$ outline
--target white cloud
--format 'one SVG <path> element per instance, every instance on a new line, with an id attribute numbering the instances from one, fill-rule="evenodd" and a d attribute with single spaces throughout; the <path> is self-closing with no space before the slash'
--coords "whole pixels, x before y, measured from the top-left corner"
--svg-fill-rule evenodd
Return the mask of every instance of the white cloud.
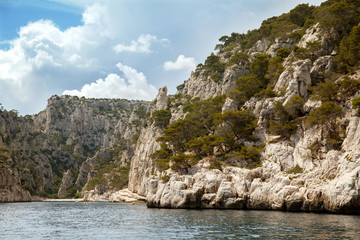
<path id="1" fill-rule="evenodd" d="M 163 67 L 165 71 L 182 70 L 186 70 L 190 71 L 195 69 L 196 65 L 196 62 L 194 58 L 190 57 L 186 57 L 183 55 L 179 55 L 176 61 L 174 62 L 170 61 L 166 61 L 163 65 Z"/>
<path id="2" fill-rule="evenodd" d="M 52 95 L 61 93 L 66 89 L 76 89 L 83 86 L 80 92 L 92 97 L 101 96 L 129 98 L 138 98 L 150 100 L 157 94 L 154 86 L 148 84 L 144 75 L 122 65 L 117 65 L 120 70 L 127 73 L 126 81 L 115 74 L 110 74 L 105 78 L 89 84 L 101 75 L 113 72 L 116 68 L 113 63 L 122 61 L 119 55 L 114 54 L 113 46 L 122 39 L 123 33 L 113 31 L 118 22 L 109 11 L 115 3 L 103 2 L 85 6 L 82 15 L 82 24 L 78 26 L 62 29 L 50 20 L 37 20 L 19 28 L 18 37 L 12 40 L 5 40 L 9 47 L 0 51 L 0 102 L 8 109 L 17 109 L 22 114 L 32 114 L 44 109 L 47 99 Z M 154 44 L 165 44 L 169 41 L 149 34 L 145 34 L 131 42 L 130 46 L 119 46 L 120 51 L 141 52 L 150 53 L 155 48 Z M 86 1 L 78 1 L 78 5 L 85 4 Z M 97 93 L 95 88 L 100 89 Z"/>
<path id="3" fill-rule="evenodd" d="M 98 4 L 94 4 L 87 8 L 86 9 L 82 15 L 82 19 L 85 24 L 100 24 L 105 26 L 108 22 L 109 20 L 107 16 L 107 11 L 105 6 Z"/>
<path id="4" fill-rule="evenodd" d="M 108 64 L 114 61 L 108 54 L 112 52 L 113 38 L 114 36 L 110 34 L 109 21 L 106 6 L 95 4 L 86 8 L 82 15 L 82 25 L 61 30 L 55 23 L 49 20 L 39 20 L 20 27 L 17 38 L 13 40 L 7 41 L 9 47 L 0 51 L 0 102 L 8 109 L 14 108 L 18 110 L 23 114 L 34 113 L 42 110 L 45 106 L 47 98 L 54 94 L 58 94 L 73 85 L 78 85 L 91 79 L 90 76 L 99 75 L 101 71 L 109 69 Z"/>
<path id="5" fill-rule="evenodd" d="M 157 42 L 163 43 L 167 43 L 170 41 L 167 39 L 159 39 L 155 36 L 150 34 L 145 34 L 147 35 L 140 35 L 137 40 L 132 40 L 130 44 L 131 45 L 118 44 L 114 47 L 114 51 L 117 53 L 126 52 L 145 53 L 151 53 L 150 46 L 151 48 L 152 43 Z"/>
<path id="6" fill-rule="evenodd" d="M 85 84 L 80 90 L 67 90 L 63 92 L 63 95 L 72 95 L 89 97 L 96 98 L 120 98 L 133 99 L 152 100 L 156 95 L 157 91 L 155 87 L 147 82 L 146 77 L 142 72 L 138 72 L 134 69 L 128 66 L 119 63 L 115 66 L 124 74 L 125 79 L 114 73 L 110 74 L 104 79 L 99 79 L 94 82 L 89 84 Z"/>

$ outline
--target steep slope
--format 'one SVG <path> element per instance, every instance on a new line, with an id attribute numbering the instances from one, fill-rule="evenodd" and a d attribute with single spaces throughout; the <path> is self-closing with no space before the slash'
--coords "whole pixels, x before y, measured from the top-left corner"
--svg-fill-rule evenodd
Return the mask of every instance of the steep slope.
<path id="1" fill-rule="evenodd" d="M 48 105 L 45 110 L 34 116 L 18 117 L 15 111 L 1 111 L 0 119 L 2 123 L 0 143 L 6 155 L 3 159 L 2 169 L 7 173 L 7 169 L 11 169 L 15 179 L 11 184 L 28 191 L 33 195 L 53 197 L 69 197 L 78 196 L 86 190 L 91 190 L 101 185 L 102 192 L 111 189 L 120 189 L 127 184 L 128 165 L 132 156 L 137 137 L 150 104 L 142 101 L 135 101 L 111 99 L 89 99 L 66 96 L 54 96 L 48 100 Z M 95 180 L 102 179 L 105 173 L 106 181 L 99 182 Z M 92 183 L 83 189 L 83 186 L 93 179 Z M 29 200 L 28 196 L 23 200 Z M 12 183 L 17 180 L 17 184 Z"/>
<path id="2" fill-rule="evenodd" d="M 360 106 L 360 87 L 358 50 L 349 46 L 359 44 L 357 24 L 360 20 L 360 7 L 358 1 L 338 1 L 327 1 L 317 8 L 306 5 L 300 5 L 289 13 L 266 20 L 259 30 L 251 31 L 247 34 L 234 34 L 220 38 L 221 43 L 217 47 L 218 52 L 209 56 L 204 64 L 199 64 L 189 79 L 179 86 L 177 94 L 169 97 L 167 106 L 157 110 L 171 112 L 171 119 L 164 125 L 154 122 L 142 131 L 131 166 L 129 184 L 131 190 L 145 196 L 149 207 L 182 208 L 208 208 L 263 209 L 299 211 L 323 211 L 360 214 L 360 184 L 359 115 L 357 111 Z M 157 111 L 151 113 L 157 117 Z"/>

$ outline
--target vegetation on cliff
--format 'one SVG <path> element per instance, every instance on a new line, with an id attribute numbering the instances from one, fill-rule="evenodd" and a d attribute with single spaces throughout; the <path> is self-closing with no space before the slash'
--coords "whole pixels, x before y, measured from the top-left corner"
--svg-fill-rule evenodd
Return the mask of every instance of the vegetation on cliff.
<path id="1" fill-rule="evenodd" d="M 111 99 L 89 99 L 66 96 L 54 96 L 50 99 L 46 110 L 34 116 L 19 117 L 15 111 L 0 110 L 0 149 L 7 149 L 0 153 L 1 160 L 17 173 L 20 186 L 32 194 L 54 198 L 58 197 L 60 189 L 66 193 L 61 196 L 66 197 L 80 196 L 84 186 L 88 181 L 87 190 L 93 189 L 98 185 L 105 189 L 120 189 L 127 185 L 130 159 L 134 146 L 133 138 L 138 136 L 148 110 L 148 102 Z M 108 158 L 93 159 L 100 150 L 109 152 Z M 70 182 L 64 181 L 64 173 L 70 170 Z M 86 170 L 79 171 L 81 167 L 86 161 Z"/>
<path id="2" fill-rule="evenodd" d="M 220 43 L 216 46 L 217 54 L 212 53 L 203 64 L 198 64 L 194 77 L 210 79 L 221 86 L 225 71 L 238 64 L 247 63 L 250 75 L 238 77 L 234 88 L 224 95 L 200 101 L 194 97 L 190 102 L 188 98 L 181 102 L 181 92 L 186 86 L 186 82 L 178 90 L 177 97 L 180 101 L 177 106 L 184 104 L 183 110 L 186 114 L 185 118 L 176 121 L 169 125 L 164 124 L 163 136 L 157 139 L 162 147 L 151 155 L 157 168 L 162 171 L 169 167 L 180 172 L 189 168 L 205 157 L 217 162 L 217 166 L 231 162 L 234 166 L 251 167 L 260 166 L 262 144 L 253 133 L 259 120 L 246 106 L 247 102 L 253 98 L 262 101 L 269 99 L 275 103 L 268 116 L 262 120 L 262 126 L 268 135 L 276 135 L 289 140 L 297 131 L 299 127 L 311 128 L 317 126 L 323 129 L 326 142 L 326 149 L 338 149 L 344 138 L 344 128 L 339 121 L 344 115 L 345 102 L 352 99 L 360 89 L 360 81 L 349 76 L 360 66 L 359 49 L 359 35 L 360 5 L 358 1 L 348 0 L 329 0 L 317 7 L 302 3 L 288 13 L 265 20 L 260 27 L 245 34 L 233 33 L 229 36 L 224 36 L 219 39 Z M 291 73 L 291 66 L 294 61 L 309 59 L 313 62 L 325 55 L 330 57 L 334 64 L 311 81 L 311 87 L 304 93 L 298 93 L 284 101 L 285 89 L 289 86 L 282 86 L 283 90 L 274 88 L 285 68 Z M 323 36 L 299 46 L 299 42 L 310 28 L 317 29 Z M 227 96 L 236 102 L 236 110 L 221 111 Z M 319 107 L 310 112 L 303 107 L 308 100 L 321 101 Z M 282 41 L 286 43 L 277 48 L 273 57 L 268 51 L 271 45 Z M 268 46 L 259 52 L 253 46 L 257 44 L 265 43 L 269 41 Z M 357 97 L 353 101 L 353 108 L 360 109 Z M 227 161 L 231 159 L 245 159 L 246 164 L 242 161 Z"/>

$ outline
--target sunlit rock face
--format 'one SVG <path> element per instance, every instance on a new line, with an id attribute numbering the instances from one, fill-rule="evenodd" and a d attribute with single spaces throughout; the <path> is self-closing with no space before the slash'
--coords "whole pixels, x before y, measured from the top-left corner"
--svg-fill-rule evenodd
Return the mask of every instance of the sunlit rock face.
<path id="1" fill-rule="evenodd" d="M 321 101 L 309 98 L 310 87 L 325 79 L 328 73 L 334 70 L 334 57 L 329 54 L 333 51 L 334 43 L 330 34 L 322 34 L 317 24 L 305 32 L 304 36 L 297 43 L 294 39 L 279 38 L 272 44 L 265 39 L 259 41 L 247 53 L 254 56 L 258 53 L 267 53 L 274 58 L 277 49 L 282 48 L 290 49 L 295 45 L 306 48 L 306 42 L 318 41 L 322 49 L 321 56 L 316 59 L 297 59 L 293 53 L 283 63 L 284 69 L 273 86 L 277 96 L 270 98 L 252 98 L 240 107 L 231 98 L 226 99 L 222 112 L 248 109 L 252 111 L 258 119 L 258 129 L 256 129 L 256 137 L 265 144 L 261 158 L 261 166 L 251 169 L 223 165 L 221 169 L 213 169 L 207 156 L 184 172 L 177 172 L 170 169 L 158 172 L 149 156 L 160 147 L 156 140 L 161 135 L 161 130 L 153 125 L 143 130 L 135 151 L 131 167 L 129 189 L 146 197 L 148 207 L 175 208 L 257 209 L 360 214 L 360 209 L 360 126 L 360 119 L 351 107 L 352 97 L 341 104 L 345 114 L 338 124 L 342 129 L 343 142 L 337 149 L 327 149 L 326 139 L 328 132 L 322 126 L 307 127 L 304 120 L 310 113 L 321 105 Z M 212 81 L 210 76 L 203 70 L 192 73 L 190 77 L 176 93 L 189 96 L 189 99 L 197 98 L 204 100 L 225 94 L 235 87 L 236 78 L 250 74 L 249 64 L 227 65 L 220 81 Z M 301 96 L 305 101 L 303 108 L 304 117 L 295 132 L 288 139 L 271 135 L 265 130 L 277 101 L 285 105 L 295 96 Z M 172 122 L 182 118 L 187 114 L 182 112 L 183 106 L 179 104 L 174 108 L 168 109 L 177 116 L 172 118 Z M 232 56 L 225 57 L 224 53 L 219 52 L 220 60 L 225 62 Z M 235 54 L 240 48 L 235 47 L 231 54 Z M 359 79 L 356 73 L 352 78 Z M 315 149 L 318 144 L 323 146 Z"/>

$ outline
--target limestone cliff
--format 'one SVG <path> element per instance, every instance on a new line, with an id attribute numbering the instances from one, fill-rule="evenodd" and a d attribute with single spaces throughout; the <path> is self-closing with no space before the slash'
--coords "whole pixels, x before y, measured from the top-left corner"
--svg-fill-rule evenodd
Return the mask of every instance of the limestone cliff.
<path id="1" fill-rule="evenodd" d="M 151 104 L 143 101 L 133 101 L 117 99 L 89 99 L 66 96 L 54 96 L 49 99 L 47 109 L 33 116 L 18 117 L 16 111 L 0 111 L 0 146 L 8 152 L 5 163 L 11 171 L 16 172 L 16 188 L 30 191 L 32 195 L 38 195 L 52 197 L 72 197 L 77 193 L 92 189 L 97 185 L 95 179 L 90 187 L 83 189 L 84 185 L 93 178 L 100 178 L 109 171 L 111 172 L 107 176 L 109 182 L 117 182 L 117 184 L 101 184 L 104 189 L 115 189 L 120 186 L 119 180 L 121 173 L 112 173 L 129 164 L 133 154 L 133 149 L 147 112 Z M 94 158 L 97 152 L 105 152 L 111 153 L 105 164 L 103 158 Z M 103 167 L 107 166 L 108 170 L 100 172 L 99 166 Z M 108 162 L 112 162 L 111 168 Z"/>
<path id="2" fill-rule="evenodd" d="M 260 158 L 261 164 L 254 167 L 244 167 L 241 162 L 236 166 L 221 161 L 227 156 L 219 154 L 215 147 L 213 155 L 202 155 L 202 159 L 193 165 L 183 161 L 182 170 L 175 166 L 180 158 L 185 159 L 195 153 L 189 147 L 183 152 L 179 153 L 179 149 L 174 150 L 176 156 L 171 158 L 167 169 L 157 167 L 150 155 L 160 148 L 160 142 L 165 140 L 155 141 L 165 133 L 153 124 L 144 129 L 137 144 L 132 162 L 129 181 L 129 189 L 146 197 L 148 207 L 181 208 L 266 209 L 270 210 L 311 211 L 360 214 L 360 120 L 358 112 L 351 106 L 351 102 L 360 95 L 360 79 L 358 73 L 339 74 L 335 61 L 339 61 L 334 50 L 341 40 L 340 34 L 333 29 L 324 29 L 323 25 L 315 24 L 306 29 L 296 28 L 278 38 L 263 38 L 247 49 L 242 49 L 247 42 L 241 42 L 243 35 L 233 34 L 229 37 L 223 37 L 219 52 L 208 57 L 204 64 L 200 64 L 187 81 L 180 85 L 176 96 L 170 96 L 167 107 L 172 113 L 170 124 L 185 118 L 191 109 L 192 103 L 223 95 L 227 96 L 221 112 L 244 110 L 250 110 L 257 118 L 257 127 L 254 132 L 256 138 L 255 142 L 244 141 L 243 146 L 264 145 Z M 268 54 L 271 64 L 279 60 L 279 50 L 285 53 L 287 48 L 289 53 L 273 71 L 281 70 L 271 84 L 267 87 L 275 91 L 264 98 L 257 94 L 243 103 L 228 92 L 237 87 L 237 78 L 257 74 L 251 66 L 257 55 Z M 293 121 L 296 125 L 288 135 L 269 130 L 269 126 L 280 119 L 276 117 L 277 109 L 289 107 L 294 99 L 302 99 L 302 105 Z M 333 117 L 337 125 L 331 129 L 322 122 L 316 125 L 307 124 L 307 119 L 329 99 L 343 111 L 341 116 Z M 325 79 L 338 86 L 338 90 L 326 99 L 314 97 Z M 345 94 L 341 92 L 349 78 L 354 80 L 352 90 Z M 167 147 L 171 149 L 176 147 L 169 143 Z M 268 70 L 266 77 L 273 77 Z M 338 138 L 332 138 L 336 131 Z M 247 53 L 249 60 L 244 60 Z M 214 161 L 220 162 L 216 167 Z"/>
<path id="3" fill-rule="evenodd" d="M 29 192 L 19 187 L 19 179 L 15 176 L 17 175 L 13 173 L 11 169 L 6 168 L 2 167 L 1 169 L 0 167 L 0 202 L 16 202 L 31 201 L 31 196 Z"/>

